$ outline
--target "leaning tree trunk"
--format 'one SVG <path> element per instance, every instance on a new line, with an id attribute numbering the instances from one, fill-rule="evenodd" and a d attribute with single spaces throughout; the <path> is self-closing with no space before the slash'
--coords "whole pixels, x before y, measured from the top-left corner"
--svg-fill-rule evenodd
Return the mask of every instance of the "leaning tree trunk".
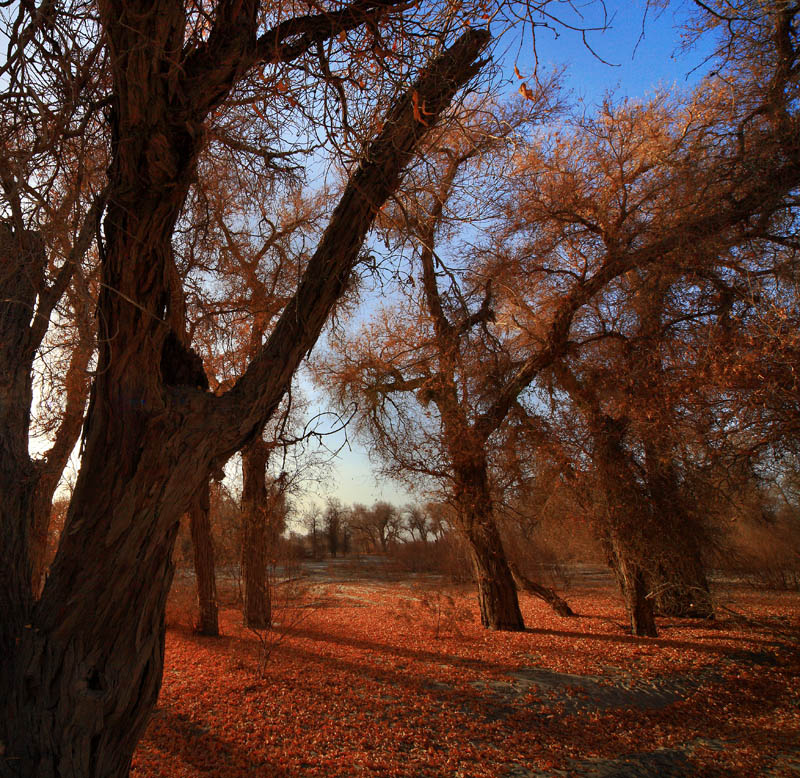
<path id="1" fill-rule="evenodd" d="M 197 628 L 200 634 L 208 636 L 219 636 L 219 631 L 214 546 L 210 520 L 210 485 L 207 479 L 195 495 L 189 509 L 190 530 L 193 548 L 193 556 L 196 581 L 199 614 Z"/>
<path id="2" fill-rule="evenodd" d="M 461 507 L 457 521 L 460 529 L 468 544 L 478 589 L 478 598 L 482 625 L 492 630 L 521 631 L 525 629 L 514 580 L 493 514 L 493 505 L 489 489 L 485 458 L 477 455 L 473 461 L 456 469 L 459 478 L 458 501 Z"/>
<path id="3" fill-rule="evenodd" d="M 492 630 L 521 631 L 525 629 L 524 621 L 520 610 L 516 587 L 508 565 L 497 528 L 493 522 L 475 528 L 467 534 L 474 571 L 478 586 L 478 598 L 482 625 Z"/>
<path id="4" fill-rule="evenodd" d="M 78 440 L 83 423 L 90 382 L 87 369 L 94 346 L 94 337 L 85 320 L 79 323 L 80 339 L 74 348 L 65 380 L 66 404 L 52 446 L 41 459 L 36 461 L 37 479 L 35 491 L 30 548 L 32 571 L 32 588 L 35 598 L 40 594 L 45 570 L 53 500 L 54 494 L 70 456 Z"/>
<path id="5" fill-rule="evenodd" d="M 520 572 L 516 565 L 509 560 L 508 564 L 517 587 L 537 597 L 545 602 L 552 608 L 554 612 L 563 617 L 573 617 L 575 614 L 565 600 L 561 597 L 551 588 L 533 581 Z"/>
<path id="6" fill-rule="evenodd" d="M 3 479 L 0 604 L 3 608 L 0 674 L 0 773 L 41 778 L 124 778 L 158 696 L 163 667 L 165 605 L 173 574 L 172 552 L 179 522 L 192 498 L 220 463 L 255 437 L 276 410 L 297 367 L 313 345 L 346 284 L 376 213 L 398 187 L 403 168 L 459 87 L 479 69 L 475 62 L 489 34 L 470 30 L 432 63 L 395 105 L 350 180 L 298 287 L 260 353 L 233 389 L 218 398 L 199 389 L 191 378 L 197 365 L 166 325 L 173 265 L 171 238 L 196 169 L 206 115 L 216 109 L 242 73 L 254 65 L 257 15 L 241 9 L 219 15 L 205 51 L 184 50 L 185 19 L 182 6 L 105 3 L 99 5 L 111 61 L 113 96 L 109 113 L 115 143 L 104 228 L 102 289 L 98 300 L 99 359 L 85 426 L 85 446 L 80 470 L 57 553 L 39 602 L 31 607 L 30 562 L 24 532 L 18 529 L 31 513 L 27 499 L 17 493 L 12 479 L 24 474 L 25 453 L 4 428 L 0 437 L 0 475 Z M 20 402 L 1 385 L 0 406 Z M 283 32 L 274 36 L 275 58 L 284 51 Z M 421 123 L 416 105 L 426 105 L 429 123 Z M 332 14 L 319 18 L 330 26 Z"/>
<path id="7" fill-rule="evenodd" d="M 259 437 L 242 450 L 243 486 L 242 499 L 243 532 L 242 561 L 244 584 L 244 616 L 246 625 L 253 629 L 267 629 L 271 626 L 272 614 L 271 592 L 268 577 L 270 506 L 269 496 L 266 481 L 266 470 L 271 447 Z"/>

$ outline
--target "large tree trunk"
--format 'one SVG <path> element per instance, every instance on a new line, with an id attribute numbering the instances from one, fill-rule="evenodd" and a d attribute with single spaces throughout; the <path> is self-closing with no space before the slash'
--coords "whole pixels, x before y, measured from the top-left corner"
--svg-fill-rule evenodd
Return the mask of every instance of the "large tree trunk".
<path id="1" fill-rule="evenodd" d="M 599 486 L 603 493 L 604 509 L 599 534 L 604 543 L 610 564 L 620 587 L 633 635 L 657 637 L 653 603 L 649 595 L 647 571 L 651 569 L 657 549 L 655 542 L 657 535 L 650 506 L 642 496 L 624 448 L 623 440 L 627 424 L 624 420 L 615 420 L 595 410 L 590 422 L 595 448 L 593 460 L 598 474 Z"/>
<path id="2" fill-rule="evenodd" d="M 5 406 L 30 407 L 29 399 L 14 394 L 21 388 L 1 383 L 0 410 L 4 426 L 0 451 L 3 484 L 0 604 L 3 608 L 0 677 L 0 765 L 4 774 L 42 778 L 123 778 L 157 698 L 163 670 L 165 605 L 173 574 L 172 551 L 180 517 L 219 463 L 252 439 L 275 411 L 297 366 L 314 344 L 332 308 L 341 295 L 377 211 L 398 186 L 401 172 L 427 131 L 415 106 L 425 104 L 431 126 L 462 83 L 476 72 L 475 61 L 489 34 L 470 31 L 435 61 L 391 109 L 381 131 L 351 179 L 300 284 L 263 349 L 233 389 L 216 398 L 183 379 L 197 367 L 166 325 L 173 262 L 170 240 L 195 171 L 205 115 L 216 107 L 249 63 L 242 60 L 254 49 L 256 17 L 254 9 L 220 14 L 206 50 L 182 56 L 186 21 L 181 6 L 100 3 L 100 9 L 111 56 L 114 83 L 111 116 L 115 142 L 104 234 L 102 290 L 98 304 L 99 360 L 86 423 L 84 455 L 59 548 L 39 602 L 32 608 L 27 533 L 32 491 L 14 487 L 25 484 L 27 412 L 20 422 Z"/>
<path id="3" fill-rule="evenodd" d="M 525 629 L 514 580 L 493 514 L 493 504 L 489 487 L 485 457 L 480 453 L 468 461 L 462 452 L 462 462 L 456 470 L 458 480 L 457 499 L 460 509 L 457 519 L 460 531 L 468 542 L 475 576 L 478 587 L 478 597 L 482 625 L 492 630 L 521 631 Z"/>
<path id="4" fill-rule="evenodd" d="M 199 614 L 197 629 L 200 634 L 208 636 L 219 636 L 219 631 L 214 546 L 210 521 L 210 485 L 207 479 L 194 497 L 189 510 L 190 530 L 193 548 L 194 567 L 196 580 Z"/>
<path id="5" fill-rule="evenodd" d="M 195 435 L 196 446 L 180 445 L 187 432 L 172 424 L 167 436 L 161 428 L 147 430 L 140 451 L 129 457 L 120 479 L 120 458 L 107 456 L 106 430 L 124 440 L 124 427 L 99 420 L 94 423 L 58 554 L 29 628 L 23 630 L 17 652 L 18 683 L 7 703 L 12 713 L 10 742 L 15 774 L 43 776 L 127 776 L 133 750 L 146 724 L 157 697 L 163 664 L 164 608 L 173 573 L 171 553 L 179 518 L 203 480 L 202 435 Z M 161 498 L 153 505 L 153 492 Z"/>
<path id="6" fill-rule="evenodd" d="M 515 583 L 507 562 L 502 544 L 494 522 L 489 522 L 477 527 L 467 533 L 474 571 L 478 586 L 478 598 L 482 625 L 493 630 L 522 631 L 525 627 L 519 604 Z"/>
<path id="7" fill-rule="evenodd" d="M 618 529 L 613 528 L 608 531 L 604 544 L 609 555 L 609 563 L 615 575 L 622 594 L 629 620 L 631 633 L 638 636 L 658 637 L 652 600 L 648 597 L 649 589 L 646 575 L 635 561 L 636 554 L 631 552 L 626 539 Z"/>
<path id="8" fill-rule="evenodd" d="M 242 561 L 244 584 L 244 616 L 246 625 L 253 629 L 269 629 L 272 621 L 271 595 L 268 572 L 270 525 L 270 503 L 266 479 L 266 470 L 271 447 L 259 437 L 242 450 L 243 485 L 242 498 L 243 532 Z"/>

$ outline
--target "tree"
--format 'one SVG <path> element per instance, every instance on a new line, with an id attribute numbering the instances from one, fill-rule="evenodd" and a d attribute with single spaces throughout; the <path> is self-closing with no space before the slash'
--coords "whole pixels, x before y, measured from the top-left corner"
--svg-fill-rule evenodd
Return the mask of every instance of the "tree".
<path id="1" fill-rule="evenodd" d="M 407 479 L 430 478 L 456 508 L 454 518 L 471 551 L 483 626 L 493 629 L 520 630 L 524 628 L 515 585 L 495 519 L 493 484 L 489 452 L 504 416 L 488 421 L 485 412 L 496 384 L 505 380 L 507 363 L 493 351 L 496 339 L 488 329 L 495 316 L 491 282 L 472 285 L 461 267 L 454 270 L 445 265 L 439 239 L 468 222 L 474 226 L 492 205 L 465 200 L 462 190 L 467 179 L 472 188 L 482 165 L 486 182 L 496 171 L 485 175 L 486 161 L 493 154 L 495 163 L 530 117 L 523 112 L 493 110 L 489 103 L 477 103 L 463 109 L 453 126 L 435 134 L 426 168 L 417 174 L 403 192 L 401 205 L 385 217 L 402 244 L 409 244 L 419 268 L 419 295 L 414 284 L 405 315 L 396 309 L 369 323 L 358 337 L 336 345 L 336 353 L 321 370 L 340 407 L 353 403 L 362 408 L 362 426 L 392 475 Z"/>
<path id="2" fill-rule="evenodd" d="M 266 198 L 276 199 L 281 170 L 240 170 L 224 166 L 206 181 L 203 190 L 193 192 L 189 236 L 203 235 L 200 247 L 187 239 L 184 244 L 183 276 L 206 272 L 213 265 L 220 283 L 207 290 L 198 282 L 192 300 L 196 323 L 194 337 L 212 372 L 211 387 L 218 393 L 231 386 L 258 352 L 266 335 L 290 298 L 294 282 L 308 260 L 307 248 L 329 200 L 324 192 L 304 199 L 294 186 L 280 199 L 277 218 L 266 218 L 270 208 Z M 244 617 L 248 626 L 259 630 L 270 627 L 271 609 L 267 564 L 282 529 L 284 482 L 277 491 L 269 485 L 268 462 L 278 442 L 269 439 L 285 428 L 288 415 L 297 416 L 298 404 L 292 401 L 273 431 L 262 430 L 258 438 L 242 449 L 243 492 L 242 496 L 243 534 Z M 210 537 L 198 532 L 197 539 L 205 549 L 210 547 Z M 204 583 L 214 575 L 198 573 L 198 586 Z M 211 526 L 197 521 L 193 526 Z M 216 628 L 204 630 L 217 635 Z"/>
<path id="3" fill-rule="evenodd" d="M 348 518 L 344 509 L 340 501 L 334 498 L 328 498 L 322 517 L 322 522 L 323 532 L 330 555 L 335 558 L 340 550 L 343 550 L 344 540 Z"/>
<path id="4" fill-rule="evenodd" d="M 433 523 L 427 514 L 424 507 L 416 504 L 408 504 L 403 513 L 404 525 L 412 540 L 421 542 L 427 545 L 429 535 L 435 535 Z"/>
<path id="5" fill-rule="evenodd" d="M 306 513 L 304 519 L 304 524 L 311 539 L 311 550 L 312 558 L 316 560 L 321 556 L 320 547 L 320 540 L 319 536 L 321 529 L 321 518 L 320 513 L 316 508 L 312 507 Z"/>
<path id="6" fill-rule="evenodd" d="M 797 41 L 794 6 L 741 6 L 742 16 L 730 20 L 724 51 L 727 62 L 692 94 L 680 99 L 663 95 L 645 104 L 607 101 L 597 117 L 580 117 L 522 154 L 516 188 L 509 199 L 507 217 L 497 236 L 495 256 L 484 271 L 505 293 L 498 319 L 519 338 L 514 346 L 518 386 L 546 385 L 549 373 L 582 410 L 600 506 L 600 533 L 619 578 L 636 634 L 655 634 L 651 595 L 681 594 L 661 607 L 684 610 L 689 591 L 699 594 L 700 611 L 708 613 L 707 586 L 701 564 L 702 539 L 694 508 L 686 498 L 693 490 L 691 453 L 679 467 L 679 446 L 698 448 L 690 437 L 679 443 L 680 393 L 665 383 L 665 364 L 673 370 L 687 341 L 687 323 L 708 324 L 716 310 L 722 318 L 726 305 L 707 306 L 713 297 L 726 298 L 750 271 L 742 262 L 742 247 L 758 237 L 764 239 L 786 220 L 797 185 L 798 148 L 791 138 L 799 118 L 791 107 L 796 83 Z M 547 429 L 538 418 L 537 394 L 509 394 L 504 409 L 513 398 L 525 404 L 535 426 Z M 588 448 L 582 447 L 563 474 L 569 480 L 580 467 Z M 734 101 L 716 79 L 720 76 L 742 85 Z M 676 298 L 675 309 L 665 317 L 661 299 L 667 290 Z M 660 362 L 667 332 L 674 340 L 674 352 Z"/>
<path id="7" fill-rule="evenodd" d="M 363 545 L 386 554 L 392 545 L 397 543 L 401 529 L 401 518 L 399 513 L 393 505 L 383 501 L 378 501 L 369 509 L 362 505 L 355 505 L 350 513 L 350 519 L 348 523 L 351 532 L 361 537 Z"/>
<path id="8" fill-rule="evenodd" d="M 616 289 L 617 304 L 612 315 L 598 305 L 593 312 L 606 336 L 576 348 L 552 368 L 556 385 L 570 398 L 569 410 L 561 410 L 559 426 L 571 427 L 579 417 L 586 430 L 586 443 L 571 455 L 572 472 L 581 468 L 580 459 L 588 459 L 595 504 L 587 508 L 618 580 L 637 635 L 655 633 L 654 609 L 666 615 L 712 617 L 713 610 L 704 563 L 712 548 L 700 494 L 702 475 L 698 452 L 704 421 L 686 410 L 687 387 L 697 375 L 682 352 L 699 320 L 708 320 L 709 309 L 693 312 L 680 289 L 680 277 L 653 269 L 629 277 L 627 286 Z M 701 284 L 695 276 L 685 283 Z"/>
<path id="9" fill-rule="evenodd" d="M 272 622 L 271 593 L 267 570 L 285 524 L 285 483 L 282 477 L 271 482 L 267 474 L 267 464 L 274 446 L 259 438 L 247 446 L 242 455 L 243 477 L 242 505 L 243 521 L 242 566 L 244 581 L 244 615 L 246 626 L 255 629 L 268 629 Z"/>
<path id="10" fill-rule="evenodd" d="M 797 49 L 794 6 L 776 5 L 765 14 L 763 7 L 745 4 L 727 28 L 722 66 L 691 95 L 677 97 L 663 95 L 648 103 L 607 101 L 596 117 L 578 116 L 549 135 L 518 146 L 515 174 L 507 177 L 508 187 L 491 195 L 504 204 L 505 212 L 490 219 L 492 235 L 472 252 L 465 248 L 448 263 L 439 242 L 443 214 L 459 214 L 450 200 L 462 164 L 481 146 L 467 133 L 465 159 L 450 138 L 436 138 L 437 169 L 393 217 L 416 242 L 422 279 L 410 312 L 385 312 L 380 325 L 339 347 L 330 375 L 338 376 L 338 400 L 361 402 L 370 435 L 393 472 L 446 482 L 459 526 L 472 545 L 484 624 L 505 628 L 521 628 L 513 585 L 492 514 L 492 490 L 490 457 L 513 448 L 516 416 L 536 420 L 536 390 L 555 367 L 579 350 L 621 334 L 604 326 L 620 314 L 618 301 L 636 275 L 654 268 L 700 274 L 783 216 L 800 179 L 795 92 Z M 608 549 L 623 573 L 629 606 L 645 609 L 633 618 L 648 635 L 656 631 L 653 619 L 646 614 L 648 585 L 630 550 L 621 545 L 641 503 L 630 487 L 633 464 L 624 450 L 627 422 L 605 407 L 613 398 L 600 395 L 599 416 L 593 429 L 608 505 L 608 526 L 618 523 Z M 676 470 L 658 465 L 666 442 L 650 434 L 649 489 L 660 506 L 672 540 L 687 532 L 689 512 L 664 509 Z M 692 550 L 689 587 L 707 589 Z M 735 100 L 718 79 L 723 75 L 744 87 Z M 678 575 L 675 554 L 660 575 Z M 681 588 L 668 579 L 669 591 Z"/>
<path id="11" fill-rule="evenodd" d="M 197 364 L 168 325 L 175 264 L 171 240 L 206 139 L 205 128 L 245 78 L 301 61 L 329 73 L 324 43 L 358 28 L 403 17 L 388 4 L 357 1 L 337 9 L 284 18 L 268 28 L 258 3 L 220 3 L 196 13 L 179 4 L 99 3 L 101 31 L 93 31 L 108 55 L 111 84 L 107 101 L 111 141 L 101 245 L 101 290 L 98 301 L 99 356 L 85 428 L 81 466 L 59 548 L 39 602 L 32 604 L 28 552 L 29 500 L 14 484 L 26 454 L 29 381 L 21 374 L 3 420 L 4 444 L 1 570 L 3 613 L 0 652 L 6 660 L 0 670 L 0 737 L 4 771 L 20 775 L 126 776 L 134 747 L 156 702 L 163 664 L 164 606 L 172 575 L 171 553 L 179 518 L 216 466 L 253 439 L 276 409 L 300 360 L 312 347 L 333 305 L 341 294 L 376 212 L 397 187 L 404 166 L 458 89 L 477 72 L 476 58 L 488 41 L 488 33 L 469 30 L 423 67 L 417 79 L 394 100 L 374 138 L 364 148 L 294 295 L 249 368 L 227 393 L 214 397 L 185 379 Z M 15 238 L 34 279 L 41 276 L 35 236 L 21 231 Z M 38 290 L 26 280 L 12 293 L 32 304 Z M 15 331 L 1 334 L 4 353 L 20 345 Z M 16 37 L 19 58 L 26 42 Z"/>

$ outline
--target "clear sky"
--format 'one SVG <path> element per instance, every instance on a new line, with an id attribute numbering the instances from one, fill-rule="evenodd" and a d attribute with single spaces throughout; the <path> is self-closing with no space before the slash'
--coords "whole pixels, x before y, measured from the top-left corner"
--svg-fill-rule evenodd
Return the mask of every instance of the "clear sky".
<path id="1" fill-rule="evenodd" d="M 587 110 L 600 103 L 607 92 L 614 91 L 619 95 L 644 96 L 660 87 L 686 86 L 700 78 L 708 49 L 682 50 L 681 25 L 696 6 L 690 2 L 675 3 L 663 10 L 648 8 L 645 2 L 606 1 L 608 24 L 606 29 L 587 33 L 587 41 L 594 53 L 584 44 L 580 33 L 561 28 L 556 36 L 552 30 L 538 29 L 536 43 L 539 67 L 543 74 L 555 67 L 567 66 L 566 83 L 576 101 L 582 101 Z M 368 453 L 354 435 L 349 435 L 349 444 L 332 463 L 330 480 L 310 500 L 321 501 L 325 495 L 335 496 L 345 503 L 359 502 L 367 504 L 383 499 L 402 504 L 414 500 L 414 496 L 397 484 L 379 478 L 371 466 Z M 512 80 L 511 90 L 518 88 L 519 80 L 513 75 L 513 66 L 517 65 L 524 78 L 533 73 L 534 59 L 531 41 L 527 39 L 505 49 L 503 64 Z M 584 15 L 582 20 L 573 14 L 569 22 L 587 27 L 602 26 L 603 16 L 600 4 L 576 4 Z M 314 393 L 315 401 L 323 409 L 325 400 Z"/>
<path id="2" fill-rule="evenodd" d="M 588 106 L 599 103 L 607 90 L 633 96 L 642 96 L 660 86 L 684 85 L 697 79 L 703 72 L 702 64 L 709 51 L 708 47 L 684 51 L 681 27 L 696 9 L 695 3 L 687 1 L 671 3 L 666 9 L 653 8 L 641 0 L 630 2 L 607 0 L 605 16 L 599 3 L 577 4 L 584 13 L 581 19 L 575 13 L 566 22 L 587 27 L 602 27 L 604 18 L 608 20 L 606 28 L 587 31 L 585 45 L 580 33 L 564 28 L 551 30 L 540 28 L 536 36 L 536 50 L 540 67 L 546 72 L 554 67 L 567 66 L 567 83 L 576 97 L 585 101 Z M 534 65 L 533 46 L 528 38 L 518 48 L 506 50 L 506 61 L 509 70 L 516 61 L 523 76 L 530 75 Z"/>

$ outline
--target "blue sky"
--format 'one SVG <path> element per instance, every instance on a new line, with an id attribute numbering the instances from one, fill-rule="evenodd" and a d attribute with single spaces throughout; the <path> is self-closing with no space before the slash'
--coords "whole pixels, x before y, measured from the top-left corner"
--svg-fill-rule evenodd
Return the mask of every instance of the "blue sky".
<path id="1" fill-rule="evenodd" d="M 555 31 L 540 29 L 536 34 L 536 48 L 540 67 L 546 72 L 554 67 L 567 66 L 567 84 L 577 98 L 582 99 L 589 105 L 599 103 L 607 89 L 632 96 L 643 96 L 660 86 L 685 85 L 694 81 L 702 74 L 702 64 L 709 51 L 705 49 L 683 51 L 681 27 L 695 10 L 695 4 L 687 1 L 672 3 L 665 9 L 648 8 L 645 2 L 621 2 L 617 0 L 608 0 L 605 4 L 608 20 L 607 28 L 586 32 L 586 46 L 579 32 L 563 29 Z M 515 49 L 507 51 L 505 62 L 510 70 L 515 59 L 523 76 L 530 75 L 534 65 L 533 48 L 529 39 Z M 604 21 L 599 3 L 585 3 L 583 20 L 573 14 L 569 22 L 590 27 L 601 27 Z"/>
<path id="2" fill-rule="evenodd" d="M 587 110 L 600 103 L 607 92 L 614 92 L 619 96 L 643 97 L 661 87 L 686 87 L 697 81 L 704 72 L 703 62 L 710 50 L 682 50 L 681 25 L 695 8 L 692 2 L 675 3 L 663 10 L 648 8 L 645 2 L 624 2 L 609 0 L 605 3 L 611 25 L 606 29 L 587 33 L 587 40 L 594 53 L 583 42 L 580 33 L 562 29 L 557 36 L 549 29 L 538 30 L 536 45 L 540 69 L 543 74 L 555 67 L 566 66 L 566 84 L 576 102 L 582 102 Z M 349 444 L 334 461 L 329 482 L 308 500 L 319 502 L 327 495 L 336 497 L 345 503 L 359 502 L 367 504 L 384 499 L 401 505 L 416 498 L 394 482 L 380 479 L 371 466 L 366 449 L 351 434 Z M 523 77 L 530 77 L 534 64 L 533 49 L 529 38 L 505 49 L 502 64 L 511 80 L 510 90 L 517 90 L 519 81 L 513 74 L 513 66 L 517 65 Z M 600 6 L 588 3 L 581 7 L 585 13 L 583 26 L 599 26 L 602 21 Z M 571 21 L 578 23 L 579 19 L 574 14 Z"/>

